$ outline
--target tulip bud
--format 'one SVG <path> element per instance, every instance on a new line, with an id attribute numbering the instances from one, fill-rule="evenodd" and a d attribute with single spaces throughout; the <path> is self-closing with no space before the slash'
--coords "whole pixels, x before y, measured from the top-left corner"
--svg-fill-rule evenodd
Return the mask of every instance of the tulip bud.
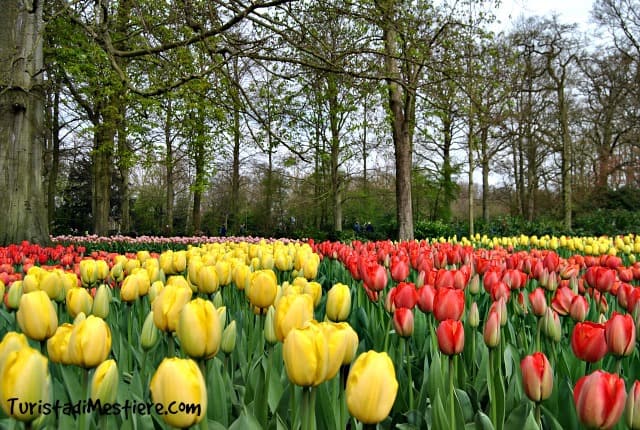
<path id="1" fill-rule="evenodd" d="M 139 286 L 138 277 L 133 274 L 129 274 L 124 280 L 120 288 L 120 297 L 123 302 L 131 303 L 137 300 L 140 296 L 139 291 Z"/>
<path id="2" fill-rule="evenodd" d="M 0 299 L 4 299 L 5 295 L 5 286 L 4 282 L 0 279 Z"/>
<path id="3" fill-rule="evenodd" d="M 226 325 L 227 317 L 227 313 L 226 306 L 222 306 L 216 309 L 216 310 L 218 314 L 221 326 L 223 329 Z"/>
<path id="4" fill-rule="evenodd" d="M 237 335 L 236 322 L 234 319 L 229 324 L 224 330 L 222 334 L 221 349 L 224 353 L 228 354 L 232 353 L 235 348 Z"/>
<path id="5" fill-rule="evenodd" d="M 116 282 L 120 282 L 123 280 L 124 276 L 124 271 L 122 263 L 117 263 L 112 266 L 110 273 L 110 278 L 114 280 Z"/>
<path id="6" fill-rule="evenodd" d="M 97 291 L 93 301 L 92 314 L 102 319 L 106 319 L 109 313 L 110 309 L 110 304 L 112 296 L 110 288 L 105 284 L 101 284 Z"/>
<path id="7" fill-rule="evenodd" d="M 585 320 L 589 309 L 589 304 L 584 296 L 580 295 L 575 295 L 572 300 L 569 309 L 569 314 L 574 321 L 581 322 Z"/>
<path id="8" fill-rule="evenodd" d="M 54 335 L 47 340 L 47 352 L 49 360 L 54 363 L 68 364 L 72 364 L 69 358 L 68 351 L 68 346 L 71 334 L 74 326 L 68 323 L 64 323 L 58 327 Z"/>
<path id="9" fill-rule="evenodd" d="M 112 358 L 103 362 L 97 367 L 92 378 L 90 388 L 90 396 L 93 401 L 99 401 L 103 404 L 108 403 L 113 403 L 116 401 L 118 388 L 119 378 L 118 369 L 116 363 Z"/>
<path id="10" fill-rule="evenodd" d="M 83 312 L 81 312 L 77 314 L 73 321 L 73 325 L 75 326 L 79 324 L 81 322 L 85 320 L 86 320 L 86 314 Z"/>
<path id="11" fill-rule="evenodd" d="M 264 332 L 265 339 L 268 343 L 273 344 L 277 343 L 278 339 L 276 335 L 275 326 L 275 309 L 272 304 L 268 309 L 266 315 L 265 321 Z"/>
<path id="12" fill-rule="evenodd" d="M 176 332 L 181 345 L 186 354 L 193 358 L 202 358 L 207 359 L 213 357 L 219 351 L 222 334 L 222 328 L 220 316 L 211 302 L 201 298 L 197 298 L 187 303 L 186 303 L 180 312 L 177 325 Z"/>
<path id="13" fill-rule="evenodd" d="M 214 294 L 212 302 L 214 302 L 213 303 L 217 310 L 218 309 L 224 306 L 223 297 L 222 299 L 222 295 L 219 291 Z"/>
<path id="14" fill-rule="evenodd" d="M 158 367 L 150 382 L 150 387 L 152 402 L 163 405 L 163 409 L 167 411 L 179 404 L 193 405 L 193 408 L 187 408 L 174 414 L 161 414 L 164 421 L 172 427 L 184 428 L 196 425 L 206 417 L 207 407 L 207 394 L 205 380 L 197 364 L 192 359 L 165 358 Z M 180 385 L 175 383 L 181 381 Z"/>
<path id="15" fill-rule="evenodd" d="M 383 420 L 388 416 L 395 401 L 398 389 L 398 384 L 393 363 L 386 352 L 369 351 L 360 355 L 352 365 L 347 380 L 345 392 L 347 405 L 350 414 L 364 424 L 374 424 Z"/>
<path id="16" fill-rule="evenodd" d="M 461 353 L 464 348 L 464 328 L 461 321 L 448 319 L 440 322 L 437 328 L 436 333 L 439 349 L 443 354 L 451 356 Z"/>
<path id="17" fill-rule="evenodd" d="M 621 314 L 614 312 L 610 319 L 605 323 L 605 337 L 609 352 L 617 357 L 628 356 L 632 354 L 636 346 L 636 330 L 635 323 L 631 315 L 627 314 Z"/>
<path id="18" fill-rule="evenodd" d="M 79 267 L 81 278 L 82 284 L 85 286 L 90 286 L 96 283 L 98 279 L 97 274 L 98 276 L 96 262 L 95 260 L 88 259 L 81 261 Z"/>
<path id="19" fill-rule="evenodd" d="M 347 345 L 345 349 L 345 354 L 343 360 L 342 365 L 349 365 L 354 359 L 358 349 L 359 344 L 359 340 L 358 336 L 356 332 L 347 322 L 342 322 L 337 324 L 340 326 L 344 326 L 344 331 L 345 341 Z"/>
<path id="20" fill-rule="evenodd" d="M 468 315 L 468 322 L 470 327 L 475 328 L 479 326 L 479 311 L 478 307 L 477 302 L 472 302 Z"/>
<path id="21" fill-rule="evenodd" d="M 34 340 L 41 341 L 51 337 L 56 331 L 58 324 L 58 319 L 56 311 L 49 297 L 46 292 L 39 290 L 22 295 L 16 317 L 19 326 L 22 332 L 28 337 Z"/>
<path id="22" fill-rule="evenodd" d="M 45 273 L 41 279 L 39 289 L 45 291 L 51 299 L 55 299 L 59 297 L 63 289 L 64 281 L 64 275 L 57 270 Z"/>
<path id="23" fill-rule="evenodd" d="M 640 429 L 640 381 L 636 380 L 633 384 L 629 391 L 625 407 L 624 415 L 626 424 L 630 429 L 635 430 Z"/>
<path id="24" fill-rule="evenodd" d="M 101 363 L 106 360 L 110 352 L 112 342 L 110 329 L 104 320 L 95 316 L 91 315 L 76 325 L 75 325 L 69 339 L 68 354 L 69 352 L 69 360 L 75 365 L 87 368 L 92 368 L 97 366 Z"/>
<path id="25" fill-rule="evenodd" d="M 101 280 L 102 281 L 106 279 L 109 274 L 109 268 L 107 263 L 103 260 L 97 260 L 96 263 L 96 274 L 97 280 Z"/>
<path id="26" fill-rule="evenodd" d="M 67 292 L 66 298 L 67 310 L 70 316 L 74 318 L 81 312 L 85 314 L 85 315 L 90 314 L 93 306 L 93 299 L 89 293 L 85 288 L 79 287 L 74 287 Z"/>
<path id="27" fill-rule="evenodd" d="M 540 402 L 550 397 L 553 387 L 553 372 L 546 356 L 541 352 L 535 352 L 534 354 L 526 356 L 521 362 L 520 367 L 521 367 L 523 387 L 526 395 L 534 402 Z"/>
<path id="28" fill-rule="evenodd" d="M 396 333 L 402 337 L 409 337 L 413 334 L 414 326 L 414 319 L 413 310 L 406 308 L 399 308 L 394 311 L 393 317 L 393 323 Z"/>
<path id="29" fill-rule="evenodd" d="M 18 402 L 36 405 L 49 402 L 51 380 L 48 368 L 48 360 L 38 351 L 30 347 L 24 347 L 9 353 L 4 358 L 4 363 L 0 369 L 0 404 L 6 415 L 20 421 L 31 422 L 41 414 L 41 408 L 29 408 L 25 410 L 14 405 L 10 399 L 17 399 Z"/>
<path id="30" fill-rule="evenodd" d="M 561 338 L 561 325 L 559 317 L 557 313 L 548 306 L 542 319 L 542 330 L 544 334 L 555 342 L 559 342 Z"/>
<path id="31" fill-rule="evenodd" d="M 327 363 L 327 368 L 325 376 L 325 380 L 331 380 L 337 375 L 343 362 L 347 347 L 349 346 L 347 335 L 347 326 L 341 325 L 337 323 L 327 322 L 322 322 L 319 325 L 326 339 L 328 351 Z"/>
<path id="32" fill-rule="evenodd" d="M 338 283 L 331 288 L 327 294 L 326 310 L 326 314 L 329 320 L 337 322 L 347 320 L 351 310 L 351 293 L 350 288 L 346 285 Z"/>
<path id="33" fill-rule="evenodd" d="M 154 347 L 157 342 L 159 338 L 160 331 L 155 324 L 154 321 L 153 311 L 150 311 L 147 316 L 143 324 L 141 332 L 140 340 L 142 348 L 147 351 Z"/>
<path id="34" fill-rule="evenodd" d="M 21 298 L 23 294 L 23 285 L 22 281 L 14 281 L 10 286 L 8 290 L 6 300 L 5 298 L 5 303 L 8 309 L 17 309 L 19 306 Z"/>
<path id="35" fill-rule="evenodd" d="M 485 326 L 483 334 L 485 343 L 489 348 L 494 348 L 498 346 L 500 342 L 501 329 L 500 328 L 500 316 L 498 310 L 493 310 L 489 312 L 489 314 Z"/>
<path id="36" fill-rule="evenodd" d="M 473 295 L 477 295 L 480 291 L 480 279 L 478 274 L 475 274 L 471 279 L 469 283 L 468 288 L 469 292 Z"/>

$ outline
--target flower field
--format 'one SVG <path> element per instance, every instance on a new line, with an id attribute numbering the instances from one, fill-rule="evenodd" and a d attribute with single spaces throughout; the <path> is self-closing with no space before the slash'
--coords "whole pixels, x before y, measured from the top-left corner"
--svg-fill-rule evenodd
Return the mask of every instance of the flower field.
<path id="1" fill-rule="evenodd" d="M 406 242 L 323 242 L 244 238 L 137 238 L 59 237 L 47 248 L 25 242 L 0 249 L 0 405 L 0 428 L 154 429 L 159 428 L 258 429 L 613 429 L 640 428 L 640 362 L 636 333 L 640 317 L 640 237 L 632 235 L 609 238 L 526 237 L 492 238 L 480 237 Z"/>

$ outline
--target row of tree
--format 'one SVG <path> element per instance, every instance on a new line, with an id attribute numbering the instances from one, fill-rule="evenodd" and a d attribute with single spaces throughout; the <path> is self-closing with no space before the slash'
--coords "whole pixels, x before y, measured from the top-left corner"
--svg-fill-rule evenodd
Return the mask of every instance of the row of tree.
<path id="1" fill-rule="evenodd" d="M 598 34 L 590 37 L 553 16 L 522 18 L 512 27 L 496 34 L 492 1 L 414 2 L 403 0 L 318 0 L 311 2 L 284 0 L 184 0 L 163 3 L 156 0 L 27 1 L 9 0 L 0 23 L 0 185 L 6 195 L 5 222 L 0 224 L 0 244 L 25 240 L 46 243 L 50 232 L 89 231 L 98 234 L 141 232 L 169 234 L 218 233 L 290 234 L 294 230 L 340 232 L 356 223 L 393 224 L 399 239 L 413 239 L 415 221 L 466 217 L 472 234 L 475 220 L 506 212 L 532 221 L 543 214 L 559 217 L 570 231 L 575 212 L 596 208 L 612 188 L 640 188 L 637 172 L 640 137 L 640 25 L 638 0 L 595 0 L 592 13 Z M 481 171 L 481 190 L 474 188 L 473 174 Z"/>

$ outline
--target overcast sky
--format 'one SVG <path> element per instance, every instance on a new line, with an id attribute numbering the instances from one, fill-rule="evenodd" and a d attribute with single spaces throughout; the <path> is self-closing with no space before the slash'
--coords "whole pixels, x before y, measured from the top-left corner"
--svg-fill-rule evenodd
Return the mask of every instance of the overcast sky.
<path id="1" fill-rule="evenodd" d="M 496 15 L 501 24 L 497 25 L 502 28 L 510 27 L 511 21 L 515 21 L 520 15 L 528 16 L 537 15 L 545 16 L 550 15 L 554 12 L 558 14 L 560 22 L 568 24 L 577 23 L 580 25 L 580 29 L 584 31 L 589 22 L 590 12 L 592 5 L 592 0 L 502 0 L 501 7 L 496 11 Z"/>

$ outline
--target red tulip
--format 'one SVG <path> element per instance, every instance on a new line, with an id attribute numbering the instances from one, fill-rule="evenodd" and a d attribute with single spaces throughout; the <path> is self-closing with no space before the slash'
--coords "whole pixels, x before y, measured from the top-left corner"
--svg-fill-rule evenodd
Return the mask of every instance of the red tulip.
<path id="1" fill-rule="evenodd" d="M 412 283 L 400 282 L 395 288 L 395 293 L 393 297 L 393 302 L 396 308 L 400 308 L 402 307 L 406 308 L 413 309 L 418 301 L 418 294 L 416 290 L 415 285 Z"/>
<path id="2" fill-rule="evenodd" d="M 547 253 L 543 261 L 543 265 L 547 268 L 549 272 L 555 272 L 559 266 L 560 260 L 559 256 L 554 252 L 553 253 L 552 251 Z"/>
<path id="3" fill-rule="evenodd" d="M 579 420 L 588 428 L 601 429 L 609 429 L 615 426 L 620 419 L 624 410 L 627 395 L 624 380 L 617 375 L 598 370 L 590 374 L 579 379 L 574 388 L 574 402 Z"/>
<path id="4" fill-rule="evenodd" d="M 441 321 L 437 327 L 436 334 L 440 351 L 444 354 L 449 356 L 461 353 L 464 348 L 464 328 L 462 322 L 458 320 L 446 319 L 448 320 Z"/>
<path id="5" fill-rule="evenodd" d="M 572 300 L 569 310 L 569 314 L 574 321 L 581 322 L 585 320 L 589 309 L 589 304 L 587 300 L 584 296 L 580 295 L 575 295 Z"/>
<path id="6" fill-rule="evenodd" d="M 413 334 L 414 326 L 414 317 L 412 309 L 403 308 L 399 308 L 394 311 L 393 317 L 393 322 L 395 330 L 397 334 L 403 337 L 408 337 Z"/>
<path id="7" fill-rule="evenodd" d="M 545 292 L 542 288 L 538 287 L 529 294 L 529 299 L 534 315 L 539 317 L 543 316 L 546 310 L 547 306 L 547 301 L 545 296 Z"/>
<path id="8" fill-rule="evenodd" d="M 454 280 L 453 271 L 448 270 L 444 269 L 439 269 L 437 272 L 434 285 L 436 289 L 443 288 L 454 288 Z"/>
<path id="9" fill-rule="evenodd" d="M 511 291 L 507 285 L 503 281 L 499 281 L 494 283 L 491 287 L 490 291 L 490 295 L 493 301 L 496 301 L 502 298 L 507 302 L 510 297 Z"/>
<path id="10" fill-rule="evenodd" d="M 363 278 L 364 282 L 369 289 L 376 292 L 382 291 L 386 287 L 388 279 L 386 269 L 382 266 L 378 264 L 371 264 L 366 266 L 365 271 Z"/>
<path id="11" fill-rule="evenodd" d="M 636 380 L 629 391 L 626 404 L 624 413 L 625 417 L 625 422 L 628 427 L 635 430 L 640 428 L 640 381 Z"/>
<path id="12" fill-rule="evenodd" d="M 557 289 L 551 304 L 553 309 L 560 315 L 564 316 L 569 314 L 571 303 L 575 295 L 571 289 L 567 287 L 562 287 Z"/>
<path id="13" fill-rule="evenodd" d="M 539 402 L 545 400 L 550 397 L 553 387 L 553 372 L 546 355 L 541 352 L 535 352 L 534 354 L 526 356 L 521 362 L 520 367 L 521 367 L 523 387 L 526 395 L 534 402 Z"/>
<path id="14" fill-rule="evenodd" d="M 620 357 L 630 355 L 635 348 L 636 340 L 636 328 L 635 323 L 631 315 L 627 314 L 620 314 L 614 311 L 613 314 L 609 320 L 605 323 L 605 335 L 606 343 L 610 352 L 615 356 Z"/>
<path id="15" fill-rule="evenodd" d="M 451 288 L 441 288 L 436 291 L 433 303 L 433 314 L 437 321 L 442 321 L 448 319 L 459 320 L 464 312 L 465 301 L 464 292 L 465 291 Z"/>
<path id="16" fill-rule="evenodd" d="M 406 280 L 408 276 L 410 271 L 408 258 L 403 258 L 397 255 L 390 258 L 390 271 L 392 279 L 396 282 L 402 282 Z"/>
<path id="17" fill-rule="evenodd" d="M 499 345 L 500 341 L 500 330 L 501 332 L 500 320 L 501 318 L 498 311 L 494 310 L 490 310 L 487 320 L 485 324 L 483 335 L 485 343 L 489 348 L 494 348 Z"/>
<path id="18" fill-rule="evenodd" d="M 417 303 L 420 310 L 425 313 L 433 312 L 433 306 L 434 298 L 436 293 L 436 289 L 432 286 L 428 284 L 424 284 L 422 287 L 417 290 L 418 296 L 418 301 Z"/>
<path id="19" fill-rule="evenodd" d="M 605 325 L 588 321 L 584 322 L 578 323 L 574 327 L 571 339 L 571 345 L 575 356 L 582 360 L 593 363 L 598 361 L 604 357 L 608 351 L 608 347 L 605 337 Z"/>

